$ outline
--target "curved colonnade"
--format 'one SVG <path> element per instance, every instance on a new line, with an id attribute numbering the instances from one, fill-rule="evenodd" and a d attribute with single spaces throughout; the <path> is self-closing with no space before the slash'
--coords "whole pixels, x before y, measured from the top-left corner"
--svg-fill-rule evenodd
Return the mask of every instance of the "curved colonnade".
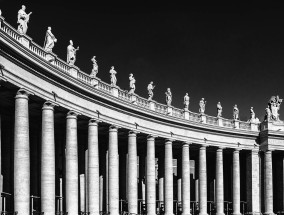
<path id="1" fill-rule="evenodd" d="M 257 124 L 235 121 L 192 113 L 144 99 L 135 94 L 130 95 L 115 87 L 110 86 L 99 79 L 88 75 L 75 66 L 70 66 L 50 52 L 46 52 L 27 36 L 20 34 L 0 17 L 0 59 L 1 67 L 0 78 L 1 82 L 0 95 L 1 100 L 0 119 L 2 178 L 1 183 L 3 200 L 2 211 L 17 211 L 19 215 L 26 215 L 34 211 L 41 211 L 48 215 L 66 212 L 70 215 L 74 215 L 80 212 L 94 214 L 107 211 L 112 215 L 117 215 L 123 211 L 135 214 L 147 213 L 151 215 L 163 212 L 168 215 L 181 213 L 185 215 L 194 214 L 232 214 L 248 213 L 257 214 L 261 213 L 272 214 L 283 209 L 284 204 L 283 189 L 283 130 L 259 129 Z"/>

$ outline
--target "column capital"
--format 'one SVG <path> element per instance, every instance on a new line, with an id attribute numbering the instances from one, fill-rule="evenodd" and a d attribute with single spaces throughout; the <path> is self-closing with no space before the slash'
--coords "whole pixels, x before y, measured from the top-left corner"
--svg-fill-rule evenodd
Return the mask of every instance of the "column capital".
<path id="1" fill-rule="evenodd" d="M 276 150 L 272 149 L 266 149 L 262 151 L 266 154 L 269 153 L 271 153 Z"/>
<path id="2" fill-rule="evenodd" d="M 222 151 L 227 148 L 222 146 L 217 146 L 216 152 L 217 151 Z"/>
<path id="3" fill-rule="evenodd" d="M 102 122 L 96 118 L 91 118 L 90 120 L 89 118 L 89 122 L 88 125 L 91 126 L 98 126 L 98 123 Z"/>
<path id="4" fill-rule="evenodd" d="M 72 110 L 71 110 L 67 113 L 67 117 L 65 118 L 69 119 L 67 118 L 72 118 L 77 119 L 77 116 L 82 114 L 79 113 L 79 112 Z"/>
<path id="5" fill-rule="evenodd" d="M 188 146 L 189 147 L 192 143 L 193 142 L 184 141 L 183 143 L 182 141 L 182 146 Z"/>
<path id="6" fill-rule="evenodd" d="M 17 92 L 15 97 L 16 99 L 19 98 L 23 98 L 28 99 L 29 95 L 33 95 L 35 94 L 31 91 L 25 88 L 20 88 Z"/>
<path id="7" fill-rule="evenodd" d="M 235 152 L 238 153 L 243 149 L 241 148 L 233 148 L 234 151 L 232 152 L 235 153 Z"/>
<path id="8" fill-rule="evenodd" d="M 44 110 L 45 109 L 54 110 L 55 105 L 56 106 L 59 106 L 59 104 L 53 101 L 47 100 L 43 105 L 42 109 Z"/>
<path id="9" fill-rule="evenodd" d="M 139 133 L 141 133 L 139 131 L 135 130 L 131 130 L 128 132 L 128 136 L 135 136 Z"/>
<path id="10" fill-rule="evenodd" d="M 120 127 L 116 125 L 113 124 L 109 126 L 109 131 L 116 132 L 117 132 Z"/>
<path id="11" fill-rule="evenodd" d="M 158 137 L 158 136 L 150 134 L 147 136 L 147 140 L 156 140 L 154 139 Z"/>
<path id="12" fill-rule="evenodd" d="M 167 139 L 165 139 L 165 144 L 172 144 L 173 140 L 174 141 L 176 140 L 169 138 Z"/>
<path id="13" fill-rule="evenodd" d="M 258 154 L 259 152 L 259 150 L 257 149 L 252 149 L 251 152 L 251 154 Z"/>
<path id="14" fill-rule="evenodd" d="M 210 145 L 202 144 L 199 146 L 201 150 L 201 148 L 207 149 L 205 148 L 209 146 Z"/>

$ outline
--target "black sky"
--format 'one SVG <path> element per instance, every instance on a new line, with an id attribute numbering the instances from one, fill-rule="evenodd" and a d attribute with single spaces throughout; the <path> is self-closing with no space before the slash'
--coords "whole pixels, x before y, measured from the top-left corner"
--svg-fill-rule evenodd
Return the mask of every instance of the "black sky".
<path id="1" fill-rule="evenodd" d="M 206 114 L 216 116 L 216 102 L 220 101 L 223 107 L 223 117 L 232 118 L 233 105 L 237 104 L 240 110 L 240 116 L 242 120 L 247 120 L 249 116 L 249 108 L 253 106 L 257 116 L 262 120 L 268 99 L 274 94 L 284 98 L 284 31 L 283 27 L 284 19 L 284 10 L 276 5 L 265 5 L 261 8 L 254 5 L 206 5 L 191 5 L 175 7 L 173 5 L 153 6 L 145 2 L 136 2 L 136 5 L 129 5 L 119 2 L 115 4 L 108 2 L 103 3 L 76 1 L 34 1 L 0 0 L 0 8 L 6 21 L 16 28 L 17 13 L 23 3 L 27 6 L 26 12 L 32 11 L 27 34 L 39 45 L 43 45 L 46 30 L 48 26 L 52 26 L 52 31 L 58 40 L 53 50 L 60 58 L 66 60 L 66 50 L 69 40 L 72 39 L 75 47 L 80 46 L 75 64 L 84 72 L 90 73 L 92 66 L 91 57 L 96 54 L 99 67 L 98 77 L 109 84 L 109 71 L 111 66 L 115 66 L 118 80 L 117 84 L 123 89 L 128 89 L 129 82 L 128 77 L 129 73 L 133 73 L 136 79 L 136 94 L 147 98 L 147 84 L 152 80 L 156 86 L 153 99 L 164 104 L 166 88 L 170 87 L 173 94 L 173 105 L 182 109 L 183 97 L 187 91 L 191 97 L 189 109 L 197 113 L 199 100 L 203 97 L 207 100 Z M 284 107 L 280 111 L 280 118 L 284 120 Z"/>

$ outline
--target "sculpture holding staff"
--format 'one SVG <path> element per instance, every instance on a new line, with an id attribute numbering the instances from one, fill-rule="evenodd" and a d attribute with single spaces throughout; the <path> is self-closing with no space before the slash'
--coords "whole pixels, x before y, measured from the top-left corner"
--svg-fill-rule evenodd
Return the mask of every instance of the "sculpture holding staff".
<path id="1" fill-rule="evenodd" d="M 17 22 L 19 25 L 18 24 L 18 29 L 17 29 L 19 33 L 24 34 L 26 34 L 28 28 L 27 23 L 29 22 L 30 16 L 32 13 L 31 11 L 28 15 L 25 11 L 26 9 L 25 5 L 22 5 L 22 7 L 18 12 Z"/>
<path id="2" fill-rule="evenodd" d="M 172 98 L 172 94 L 170 88 L 167 88 L 167 91 L 165 92 L 166 96 L 166 102 L 167 106 L 171 106 Z"/>
<path id="3" fill-rule="evenodd" d="M 76 60 L 76 53 L 79 49 L 79 45 L 76 50 L 73 46 L 73 42 L 74 41 L 70 40 L 70 43 L 67 48 L 67 63 L 70 65 L 74 65 L 74 64 Z"/>
<path id="4" fill-rule="evenodd" d="M 136 89 L 135 85 L 136 81 L 132 73 L 129 74 L 129 79 L 130 83 L 129 86 L 130 84 L 130 89 L 129 94 L 134 94 L 135 89 Z"/>
<path id="5" fill-rule="evenodd" d="M 152 81 L 148 84 L 147 88 L 148 92 L 148 99 L 149 101 L 152 100 L 154 94 L 153 93 L 153 89 L 156 87 L 153 85 L 153 81 Z"/>
<path id="6" fill-rule="evenodd" d="M 111 86 L 116 86 L 117 80 L 116 76 L 117 72 L 114 70 L 114 66 L 112 66 L 110 72 L 109 70 L 111 81 Z"/>
<path id="7" fill-rule="evenodd" d="M 189 110 L 190 96 L 189 98 L 188 93 L 186 93 L 184 97 L 184 108 L 185 110 Z"/>
<path id="8" fill-rule="evenodd" d="M 199 103 L 200 109 L 199 107 L 199 112 L 200 114 L 204 114 L 205 110 L 206 102 L 204 99 L 205 98 L 202 98 Z"/>
<path id="9" fill-rule="evenodd" d="M 217 117 L 222 117 L 222 107 L 220 102 L 218 102 L 217 105 Z"/>
<path id="10" fill-rule="evenodd" d="M 54 47 L 54 43 L 58 41 L 57 40 L 54 35 L 53 35 L 51 31 L 51 27 L 48 27 L 48 29 L 46 33 L 45 39 L 44 46 L 45 51 L 52 52 L 52 48 Z"/>
<path id="11" fill-rule="evenodd" d="M 90 75 L 93 77 L 97 77 L 96 76 L 98 72 L 98 67 L 97 62 L 95 58 L 96 58 L 96 56 L 92 56 L 94 57 L 90 60 L 93 62 L 93 67 L 92 71 Z"/>
<path id="12" fill-rule="evenodd" d="M 236 104 L 235 105 L 233 108 L 233 119 L 235 120 L 239 120 L 239 110 Z"/>

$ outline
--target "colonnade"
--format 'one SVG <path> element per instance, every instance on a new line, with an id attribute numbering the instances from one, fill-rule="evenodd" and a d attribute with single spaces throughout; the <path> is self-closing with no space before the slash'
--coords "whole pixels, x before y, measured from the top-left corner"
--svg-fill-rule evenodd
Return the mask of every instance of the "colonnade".
<path id="1" fill-rule="evenodd" d="M 30 92 L 24 89 L 20 89 L 15 98 L 14 150 L 14 209 L 20 215 L 30 214 L 30 171 L 29 118 L 28 103 Z M 45 215 L 54 215 L 56 210 L 55 195 L 55 162 L 54 113 L 57 103 L 50 101 L 46 101 L 42 108 L 41 159 L 41 209 Z M 79 201 L 80 186 L 79 188 L 77 120 L 79 113 L 70 109 L 66 116 L 66 153 L 65 158 L 66 168 L 65 195 L 66 212 L 70 215 L 77 215 L 80 210 Z M 92 215 L 98 215 L 103 206 L 101 180 L 99 172 L 100 168 L 98 130 L 100 122 L 96 119 L 90 119 L 88 123 L 88 149 L 86 153 L 85 195 L 87 204 L 84 209 Z M 118 133 L 119 127 L 110 124 L 108 134 L 107 179 L 108 212 L 112 215 L 119 215 L 119 182 L 120 178 L 119 171 L 119 152 Z M 138 214 L 138 196 L 137 133 L 136 129 L 128 132 L 127 188 L 128 212 L 134 214 Z M 173 139 L 165 139 L 163 144 L 164 150 L 163 163 L 164 177 L 161 181 L 162 186 L 158 186 L 158 199 L 164 201 L 165 215 L 173 215 L 173 148 Z M 146 144 L 146 169 L 145 176 L 146 194 L 145 198 L 148 215 L 153 215 L 157 213 L 156 180 L 155 135 L 148 134 Z M 187 142 L 181 142 L 181 181 L 179 190 L 182 204 L 182 215 L 191 215 L 190 151 L 191 143 Z M 207 145 L 200 145 L 198 149 L 199 153 L 198 168 L 198 198 L 199 215 L 208 215 L 207 200 L 208 196 L 207 175 Z M 232 154 L 232 195 L 233 215 L 241 215 L 240 206 L 241 193 L 240 180 L 240 148 L 234 148 Z M 215 151 L 216 157 L 216 193 L 216 215 L 224 215 L 224 173 L 223 148 L 218 146 Z M 264 176 L 265 214 L 273 214 L 273 191 L 272 168 L 272 152 L 267 150 L 264 154 Z M 252 149 L 249 159 L 247 171 L 251 173 L 251 179 L 246 188 L 250 194 L 247 199 L 251 212 L 260 212 L 260 206 L 255 202 L 259 201 L 254 183 L 258 183 L 255 174 L 258 167 L 257 158 Z"/>

